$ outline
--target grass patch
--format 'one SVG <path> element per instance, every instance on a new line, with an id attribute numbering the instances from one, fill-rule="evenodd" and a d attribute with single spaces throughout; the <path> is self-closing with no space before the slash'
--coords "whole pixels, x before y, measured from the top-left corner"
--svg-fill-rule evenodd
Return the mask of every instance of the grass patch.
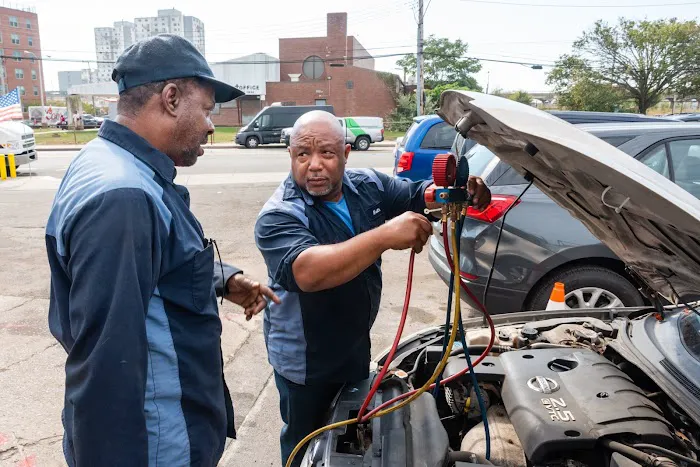
<path id="1" fill-rule="evenodd" d="M 384 134 L 385 138 L 385 140 L 395 140 L 399 137 L 403 137 L 406 133 L 403 131 L 390 131 L 386 130 Z"/>
<path id="2" fill-rule="evenodd" d="M 49 146 L 56 145 L 82 145 L 88 143 L 97 136 L 97 130 L 93 129 L 76 131 L 75 133 L 71 130 L 39 129 L 35 131 L 35 139 L 37 145 L 45 145 Z M 214 136 L 214 142 L 218 143 L 229 142 L 233 141 L 239 128 L 237 127 L 217 127 Z"/>
<path id="3" fill-rule="evenodd" d="M 236 135 L 240 127 L 216 127 L 215 134 L 214 132 L 213 138 L 215 143 L 231 142 L 234 141 Z"/>
<path id="4" fill-rule="evenodd" d="M 35 139 L 37 145 L 70 145 L 77 144 L 79 145 L 86 144 L 97 136 L 97 129 L 91 129 L 89 130 L 83 130 L 74 132 L 70 130 L 61 130 L 35 131 Z"/>

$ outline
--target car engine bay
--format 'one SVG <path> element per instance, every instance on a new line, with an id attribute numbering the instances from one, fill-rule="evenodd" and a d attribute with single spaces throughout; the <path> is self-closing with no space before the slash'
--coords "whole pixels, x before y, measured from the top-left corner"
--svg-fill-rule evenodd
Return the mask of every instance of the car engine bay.
<path id="1" fill-rule="evenodd" d="M 311 443 L 303 465 L 327 467 L 357 465 L 369 467 L 412 466 L 438 467 L 480 465 L 515 467 L 675 466 L 698 465 L 700 429 L 690 416 L 644 372 L 621 356 L 617 349 L 620 335 L 629 333 L 634 323 L 625 317 L 610 322 L 588 317 L 570 317 L 529 322 L 525 324 L 497 326 L 497 343 L 480 365 L 474 367 L 478 384 L 475 389 L 468 374 L 440 388 L 437 397 L 426 392 L 412 404 L 387 416 L 328 432 Z M 441 358 L 443 329 L 435 329 L 405 343 L 396 357 L 375 398 L 378 405 L 423 384 L 430 376 Z M 361 383 L 344 387 L 333 406 L 330 422 L 355 416 L 372 382 L 372 378 Z M 488 328 L 466 330 L 470 354 L 477 355 L 485 349 L 489 335 Z M 462 347 L 452 350 L 443 378 L 459 373 L 468 365 Z M 485 406 L 489 429 L 490 459 L 486 460 L 486 438 L 481 410 L 476 401 L 476 390 L 480 391 Z M 656 320 L 652 312 L 637 320 Z"/>

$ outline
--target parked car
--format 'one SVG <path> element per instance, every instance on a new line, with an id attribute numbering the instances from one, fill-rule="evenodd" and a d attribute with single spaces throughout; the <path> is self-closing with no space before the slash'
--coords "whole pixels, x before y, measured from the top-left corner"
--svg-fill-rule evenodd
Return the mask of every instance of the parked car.
<path id="1" fill-rule="evenodd" d="M 667 118 L 674 120 L 682 121 L 687 122 L 700 122 L 700 113 L 683 113 L 681 114 L 676 114 L 668 116 Z"/>
<path id="2" fill-rule="evenodd" d="M 372 142 L 373 143 L 384 141 L 384 126 L 383 119 L 376 117 L 340 117 L 338 120 L 344 131 L 346 143 L 352 145 L 353 149 L 362 150 L 368 150 Z M 288 147 L 290 143 L 290 139 L 292 127 L 289 127 L 282 130 L 280 141 Z"/>
<path id="3" fill-rule="evenodd" d="M 481 317 L 464 320 L 467 347 L 454 348 L 440 372 L 445 326 L 423 329 L 401 341 L 391 362 L 383 351 L 374 363 L 391 369 L 368 406 L 374 411 L 380 404 L 391 407 L 396 398 L 427 384 L 435 372 L 448 380 L 435 391 L 417 396 L 410 405 L 369 421 L 328 430 L 309 443 L 303 467 L 378 466 L 529 466 L 626 467 L 696 465 L 700 450 L 697 439 L 700 428 L 700 339 L 700 316 L 686 305 L 669 307 L 658 314 L 654 307 L 535 311 L 493 316 L 494 335 Z M 518 170 L 530 172 L 543 194 L 568 209 L 640 277 L 640 287 L 676 302 L 683 292 L 700 292 L 699 205 L 688 193 L 621 152 L 577 128 L 547 117 L 536 109 L 492 96 L 464 92 L 468 98 L 443 99 L 443 108 L 453 124 L 469 109 L 484 119 L 474 136 Z M 327 424 L 356 419 L 377 375 L 376 370 L 364 381 L 344 385 L 329 408 Z M 481 362 L 470 376 L 465 352 Z M 601 205 L 601 198 L 618 208 Z"/>
<path id="4" fill-rule="evenodd" d="M 333 106 L 322 105 L 312 106 L 290 106 L 272 105 L 264 108 L 246 125 L 241 128 L 236 135 L 235 140 L 237 144 L 242 145 L 248 148 L 255 148 L 262 144 L 276 144 L 280 143 L 282 130 L 293 126 L 297 119 L 303 114 L 313 110 L 323 110 L 334 114 L 334 110 Z"/>
<path id="5" fill-rule="evenodd" d="M 84 114 L 82 117 L 82 121 L 84 129 L 89 129 L 100 128 L 103 122 L 103 119 L 89 114 Z"/>
<path id="6" fill-rule="evenodd" d="M 458 141 L 463 155 L 475 144 L 459 136 L 452 126 L 446 123 L 437 115 L 423 117 L 415 117 L 413 123 L 403 138 L 398 140 L 394 151 L 394 175 L 400 178 L 404 178 L 416 181 L 429 179 L 431 175 L 432 163 L 435 156 L 450 150 L 454 153 Z M 569 111 L 547 111 L 559 118 L 573 124 L 599 123 L 606 122 L 667 122 L 666 118 L 627 113 Z"/>
<path id="7" fill-rule="evenodd" d="M 470 212 L 462 230 L 460 267 L 464 278 L 477 293 L 483 295 L 490 268 L 495 266 L 486 299 L 490 309 L 497 313 L 545 308 L 553 283 L 564 282 L 567 286 L 566 305 L 571 308 L 595 308 L 642 305 L 643 300 L 625 266 L 616 256 L 567 211 L 556 205 L 535 186 L 530 187 L 509 213 L 501 235 L 502 217 L 528 185 L 525 178 L 482 145 L 474 145 L 467 154 L 471 174 L 481 176 L 493 192 L 492 204 L 483 212 Z M 577 125 L 581 128 L 655 170 L 696 197 L 700 197 L 700 125 L 666 121 L 647 123 L 616 123 Z M 450 273 L 441 239 L 437 235 L 432 238 L 430 246 L 430 261 L 443 280 L 449 280 Z M 439 234 L 440 226 L 435 225 L 435 232 Z M 496 247 L 499 255 L 494 263 Z"/>
<path id="8" fill-rule="evenodd" d="M 428 115 L 413 118 L 413 122 L 407 131 L 404 137 L 397 139 L 394 151 L 394 176 L 415 181 L 424 180 L 431 178 L 432 161 L 437 154 L 444 153 L 450 150 L 457 134 L 453 127 L 445 122 L 438 115 Z"/>

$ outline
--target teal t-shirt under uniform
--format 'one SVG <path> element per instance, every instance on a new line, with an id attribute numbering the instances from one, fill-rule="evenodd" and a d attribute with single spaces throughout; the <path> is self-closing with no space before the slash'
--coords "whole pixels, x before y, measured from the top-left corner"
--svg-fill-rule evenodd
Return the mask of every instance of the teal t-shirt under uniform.
<path id="1" fill-rule="evenodd" d="M 345 198 L 343 197 L 339 202 L 324 201 L 324 204 L 339 217 L 348 228 L 353 235 L 356 235 L 352 224 L 352 220 L 349 211 Z"/>

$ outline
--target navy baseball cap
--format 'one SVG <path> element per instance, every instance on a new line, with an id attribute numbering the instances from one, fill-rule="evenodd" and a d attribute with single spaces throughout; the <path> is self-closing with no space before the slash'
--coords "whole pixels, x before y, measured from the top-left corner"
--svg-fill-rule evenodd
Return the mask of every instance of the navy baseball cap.
<path id="1" fill-rule="evenodd" d="M 183 78 L 198 78 L 213 86 L 215 93 L 215 101 L 219 103 L 231 101 L 245 94 L 238 89 L 214 78 L 214 74 L 205 59 L 192 43 L 183 37 L 172 34 L 160 34 L 140 41 L 128 47 L 118 58 L 112 73 L 112 80 L 118 84 L 119 95 L 128 89 L 150 83 Z"/>

